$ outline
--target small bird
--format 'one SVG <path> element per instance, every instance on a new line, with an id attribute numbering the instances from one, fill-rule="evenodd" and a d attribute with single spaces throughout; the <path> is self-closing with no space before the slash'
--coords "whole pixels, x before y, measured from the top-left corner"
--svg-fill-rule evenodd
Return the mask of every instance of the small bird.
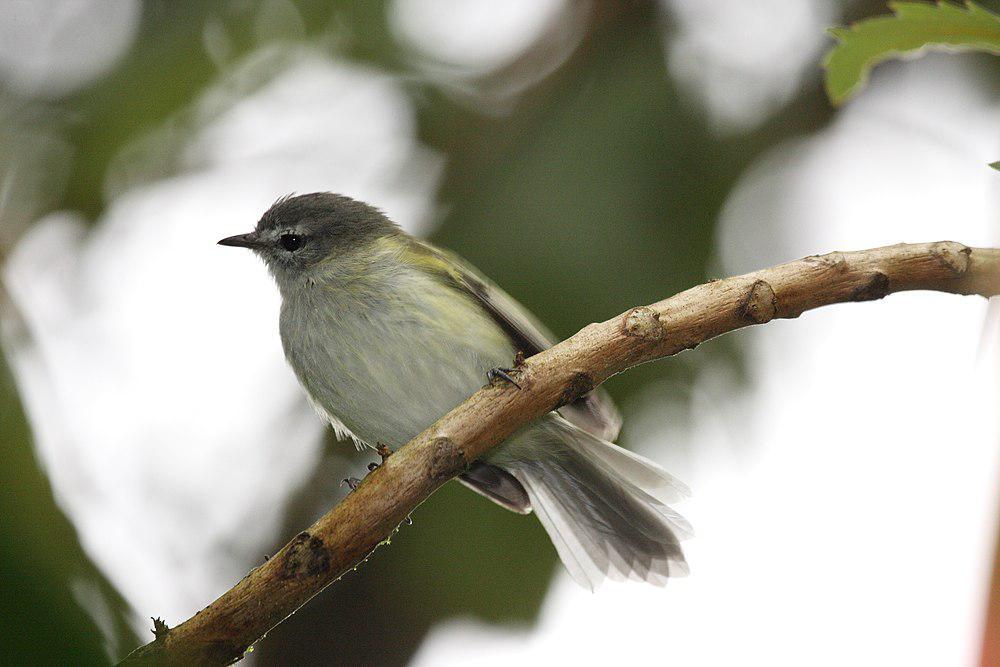
<path id="1" fill-rule="evenodd" d="M 556 339 L 523 307 L 458 256 L 408 235 L 377 208 L 336 193 L 315 193 L 281 198 L 263 215 L 253 232 L 222 239 L 218 244 L 248 248 L 263 258 L 281 293 L 280 332 L 285 356 L 312 404 L 342 438 L 351 437 L 359 449 L 384 445 L 394 449 L 405 444 L 482 386 L 485 378 L 516 383 L 516 371 L 502 367 L 519 355 L 530 356 L 551 346 Z M 666 505 L 687 496 L 687 488 L 652 461 L 612 444 L 620 428 L 619 414 L 604 391 L 598 389 L 519 430 L 457 478 L 465 485 L 510 511 L 537 514 L 573 580 L 592 590 L 606 578 L 643 580 L 658 584 L 688 571 L 678 540 L 689 536 L 687 521 Z"/>

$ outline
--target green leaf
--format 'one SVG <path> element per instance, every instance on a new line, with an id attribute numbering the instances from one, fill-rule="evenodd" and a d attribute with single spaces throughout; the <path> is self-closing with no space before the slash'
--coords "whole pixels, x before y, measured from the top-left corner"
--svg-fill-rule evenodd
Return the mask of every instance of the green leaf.
<path id="1" fill-rule="evenodd" d="M 1000 171 L 1000 160 L 996 162 L 990 163 L 989 166 L 999 171 Z"/>
<path id="2" fill-rule="evenodd" d="M 889 4 L 895 15 L 862 20 L 848 28 L 831 28 L 830 32 L 839 42 L 827 53 L 823 64 L 826 70 L 826 91 L 832 103 L 840 104 L 859 91 L 867 79 L 870 69 L 877 64 L 890 58 L 916 55 L 925 50 L 972 50 L 1000 54 L 1000 17 L 970 2 L 963 7 L 948 3 L 929 4 L 921 2 L 894 2 Z"/>

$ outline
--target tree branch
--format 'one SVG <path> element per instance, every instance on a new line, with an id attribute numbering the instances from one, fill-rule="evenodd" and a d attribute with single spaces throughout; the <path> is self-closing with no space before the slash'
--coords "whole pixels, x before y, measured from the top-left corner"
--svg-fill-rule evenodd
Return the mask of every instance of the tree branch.
<path id="1" fill-rule="evenodd" d="M 174 629 L 159 628 L 156 640 L 130 654 L 122 664 L 228 664 L 241 658 L 248 647 L 333 581 L 368 557 L 427 496 L 522 426 L 586 393 L 612 376 L 633 366 L 680 352 L 723 333 L 778 318 L 794 318 L 807 310 L 835 303 L 875 300 L 897 291 L 922 290 L 989 296 L 1000 294 L 1000 249 L 972 249 L 952 241 L 926 244 L 904 244 L 856 252 L 837 252 L 803 259 L 745 275 L 709 282 L 648 306 L 637 307 L 607 321 L 589 325 L 565 341 L 529 359 L 515 370 L 521 391 L 506 383 L 484 387 L 394 454 L 344 500 L 206 608 Z"/>

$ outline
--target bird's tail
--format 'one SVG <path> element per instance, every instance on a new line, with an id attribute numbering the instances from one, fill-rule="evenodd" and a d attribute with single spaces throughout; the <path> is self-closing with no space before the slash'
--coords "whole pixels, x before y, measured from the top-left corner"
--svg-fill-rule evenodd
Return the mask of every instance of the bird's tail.
<path id="1" fill-rule="evenodd" d="M 690 524 L 666 505 L 688 495 L 687 487 L 650 460 L 591 435 L 556 416 L 544 428 L 548 442 L 531 448 L 534 457 L 504 461 L 501 465 L 519 481 L 527 493 L 530 503 L 553 542 L 562 561 L 574 579 L 583 586 L 593 589 L 605 578 L 621 580 L 627 578 L 663 584 L 668 576 L 682 576 L 689 572 L 679 542 L 690 535 Z"/>

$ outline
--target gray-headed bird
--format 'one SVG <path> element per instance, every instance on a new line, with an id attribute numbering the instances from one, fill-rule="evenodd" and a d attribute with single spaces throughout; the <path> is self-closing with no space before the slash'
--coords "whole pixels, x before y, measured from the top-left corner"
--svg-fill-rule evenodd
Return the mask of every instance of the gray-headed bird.
<path id="1" fill-rule="evenodd" d="M 310 401 L 340 436 L 350 436 L 358 446 L 402 446 L 481 387 L 487 376 L 516 382 L 505 367 L 519 353 L 530 356 L 553 345 L 554 337 L 524 308 L 459 257 L 406 234 L 377 208 L 338 194 L 315 193 L 279 199 L 262 217 L 253 232 L 224 239 L 219 244 L 250 248 L 264 260 L 281 293 L 280 332 L 284 353 Z M 519 430 L 458 477 L 462 483 L 505 508 L 524 514 L 535 511 L 572 578 L 591 590 L 606 577 L 638 579 L 658 583 L 688 571 L 678 540 L 690 533 L 688 523 L 667 505 L 687 495 L 686 487 L 652 461 L 612 444 L 621 426 L 618 413 L 603 390 L 596 390 Z"/>

